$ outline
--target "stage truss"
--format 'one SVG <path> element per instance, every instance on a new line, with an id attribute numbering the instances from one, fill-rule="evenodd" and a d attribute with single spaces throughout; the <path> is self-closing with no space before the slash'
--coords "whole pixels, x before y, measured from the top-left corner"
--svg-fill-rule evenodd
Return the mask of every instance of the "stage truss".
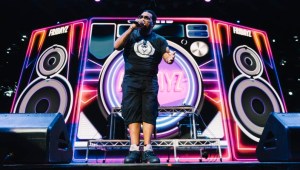
<path id="1" fill-rule="evenodd" d="M 162 115 L 166 116 L 166 114 L 171 116 L 174 115 L 176 114 L 174 113 L 183 113 L 190 118 L 189 125 L 190 123 L 190 136 L 192 139 L 196 139 L 197 137 L 196 131 L 195 114 L 196 114 L 195 111 L 194 107 L 190 106 L 186 105 L 188 106 L 183 105 L 185 106 L 160 106 L 158 109 L 159 116 L 163 116 Z M 121 107 L 112 107 L 111 113 L 110 126 L 109 135 L 109 139 L 115 139 L 114 136 L 116 130 L 115 125 L 116 127 L 116 118 L 117 116 L 122 117 L 122 111 Z M 156 140 L 156 133 L 154 133 L 154 137 Z"/>
<path id="2" fill-rule="evenodd" d="M 199 149 L 200 154 L 199 155 L 199 161 L 202 162 L 202 159 L 203 155 L 202 150 L 208 148 L 217 148 L 219 156 L 220 161 L 222 162 L 222 155 L 220 143 L 220 139 L 214 139 L 210 138 L 212 139 L 167 139 L 153 140 L 152 139 L 151 144 L 154 148 L 169 149 L 173 149 L 174 157 L 175 161 L 179 163 L 179 157 L 177 157 L 177 149 L 182 148 L 187 150 L 190 149 Z M 86 158 L 86 162 L 88 162 L 89 151 L 93 149 L 100 150 L 104 151 L 105 155 L 103 161 L 104 163 L 105 161 L 107 151 L 117 149 L 129 149 L 130 145 L 130 141 L 128 140 L 89 140 L 87 146 Z M 143 146 L 143 139 L 140 144 L 140 146 Z M 169 162 L 169 158 L 168 161 L 166 162 Z"/>

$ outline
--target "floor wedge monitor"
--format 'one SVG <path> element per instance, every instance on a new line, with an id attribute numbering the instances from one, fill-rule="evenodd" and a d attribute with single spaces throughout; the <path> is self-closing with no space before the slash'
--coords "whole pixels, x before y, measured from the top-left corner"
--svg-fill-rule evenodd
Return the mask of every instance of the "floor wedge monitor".
<path id="1" fill-rule="evenodd" d="M 71 143 L 69 140 L 69 136 L 67 132 L 67 128 L 62 113 L 37 113 L 31 114 L 9 113 L 7 114 L 0 114 L 0 156 L 4 163 L 70 163 L 72 159 L 72 150 Z"/>
<path id="2" fill-rule="evenodd" d="M 257 159 L 262 162 L 276 162 L 274 161 L 289 162 L 300 161 L 300 137 L 299 139 L 300 131 L 300 113 L 279 113 L 273 112 L 268 119 L 259 142 L 256 149 Z"/>

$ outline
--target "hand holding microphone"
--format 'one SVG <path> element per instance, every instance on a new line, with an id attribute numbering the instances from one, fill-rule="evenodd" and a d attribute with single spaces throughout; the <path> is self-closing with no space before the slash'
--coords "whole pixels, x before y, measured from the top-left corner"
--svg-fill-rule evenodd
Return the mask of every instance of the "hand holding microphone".
<path id="1" fill-rule="evenodd" d="M 129 20 L 129 24 L 130 23 L 135 25 L 136 26 L 132 28 L 140 28 L 144 26 L 144 21 L 140 19 L 135 19 L 137 20 Z"/>

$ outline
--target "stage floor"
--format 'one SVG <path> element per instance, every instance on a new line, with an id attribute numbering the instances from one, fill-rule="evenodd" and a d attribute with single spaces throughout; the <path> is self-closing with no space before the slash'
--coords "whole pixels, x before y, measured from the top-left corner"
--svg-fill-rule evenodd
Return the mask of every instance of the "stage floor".
<path id="1" fill-rule="evenodd" d="M 201 163 L 169 163 L 151 164 L 147 163 L 135 164 L 125 164 L 119 163 L 121 164 L 99 163 L 81 163 L 59 164 L 5 164 L 0 166 L 0 169 L 11 170 L 21 169 L 25 170 L 40 169 L 57 169 L 88 170 L 165 170 L 169 169 L 180 170 L 197 170 L 201 169 L 210 170 L 215 169 L 222 170 L 226 169 L 235 170 L 300 170 L 300 162 L 215 162 L 217 163 L 211 162 L 207 163 L 203 162 Z"/>

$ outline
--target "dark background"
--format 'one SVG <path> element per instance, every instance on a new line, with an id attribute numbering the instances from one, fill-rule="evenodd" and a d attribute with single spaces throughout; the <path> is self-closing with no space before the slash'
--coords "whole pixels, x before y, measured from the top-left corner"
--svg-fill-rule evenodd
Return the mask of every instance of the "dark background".
<path id="1" fill-rule="evenodd" d="M 288 110 L 288 112 L 300 112 L 300 46 L 299 42 L 300 24 L 298 17 L 299 7 L 296 0 L 292 1 L 286 0 L 211 0 L 211 2 L 206 2 L 203 0 L 102 0 L 98 3 L 93 0 L 4 0 L 0 2 L 1 25 L 0 38 L 1 43 L 0 54 L 0 112 L 9 112 L 15 89 L 19 78 L 31 32 L 36 29 L 85 18 L 111 16 L 123 17 L 128 16 L 137 16 L 145 9 L 153 9 L 159 17 L 209 17 L 233 23 L 240 21 L 241 25 L 266 31 L 270 41 L 272 50 Z"/>

